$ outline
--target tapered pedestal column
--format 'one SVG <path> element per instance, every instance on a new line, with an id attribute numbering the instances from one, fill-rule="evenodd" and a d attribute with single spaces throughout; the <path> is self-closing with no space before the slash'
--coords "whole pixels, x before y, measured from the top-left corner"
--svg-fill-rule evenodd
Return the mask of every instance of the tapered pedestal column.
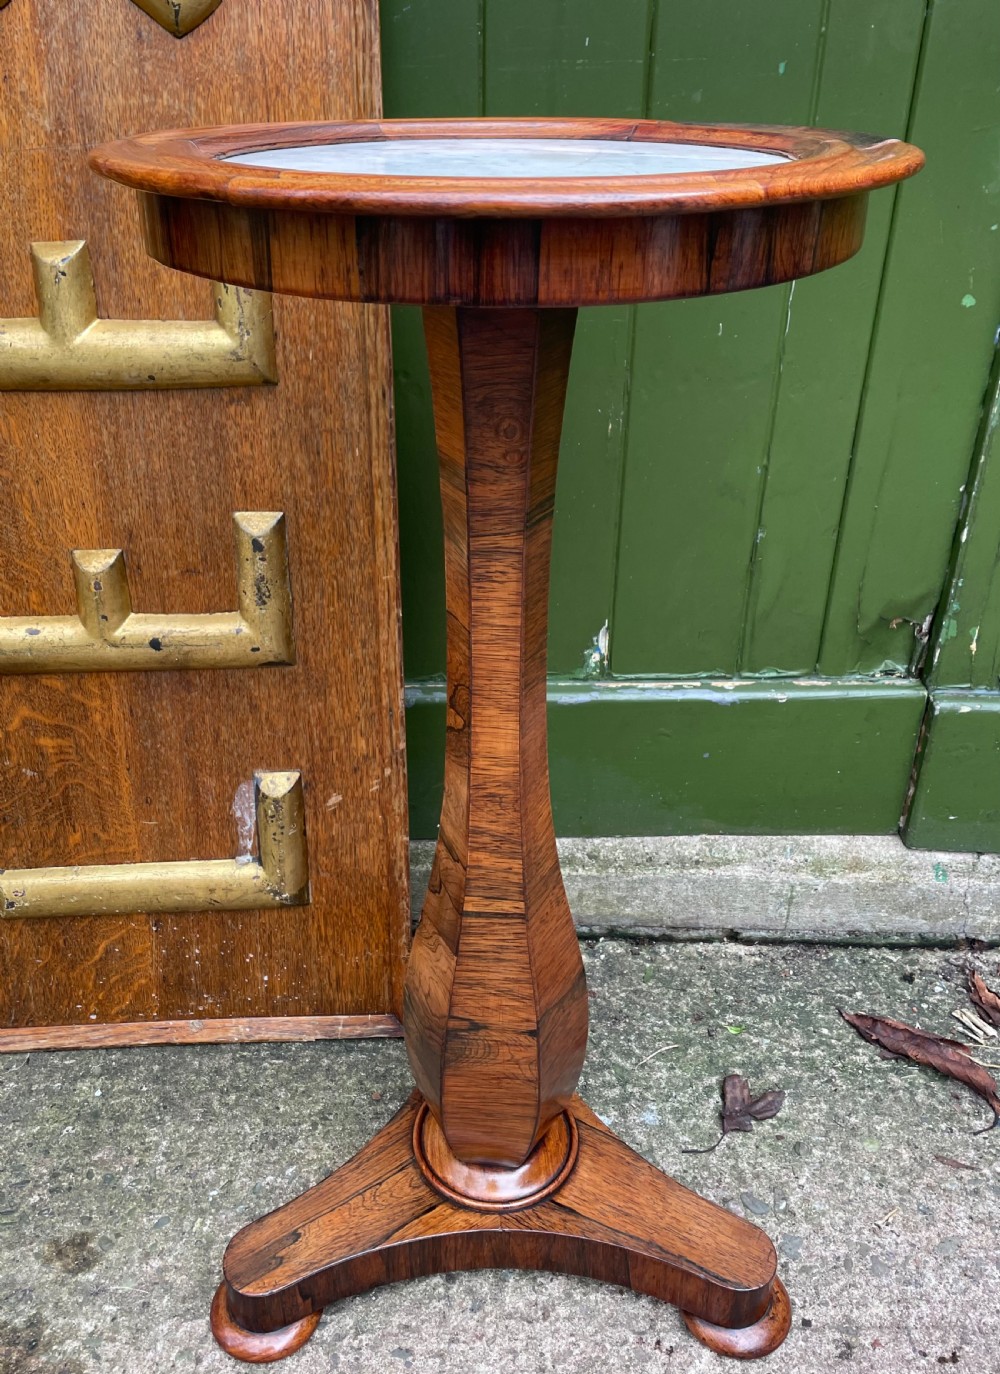
<path id="1" fill-rule="evenodd" d="M 448 625 L 447 720 L 444 797 L 438 843 L 426 902 L 407 971 L 404 1020 L 407 1047 L 416 1082 L 459 1160 L 518 1167 L 575 1090 L 586 1050 L 587 1002 L 581 957 L 560 874 L 550 808 L 546 737 L 546 650 L 549 561 L 559 439 L 576 311 L 428 309 L 425 320 L 441 475 Z"/>
<path id="2" fill-rule="evenodd" d="M 561 881 L 551 816 L 546 749 L 546 639 L 549 556 L 558 446 L 576 310 L 433 308 L 425 311 L 444 511 L 448 634 L 447 739 L 441 828 L 428 896 L 407 969 L 404 1028 L 417 1090 L 395 1118 L 348 1164 L 300 1198 L 241 1231 L 228 1248 L 211 1322 L 220 1345 L 241 1359 L 263 1362 L 290 1353 L 308 1339 L 324 1304 L 385 1282 L 450 1269 L 501 1267 L 547 1269 L 604 1279 L 679 1305 L 694 1335 L 722 1353 L 748 1358 L 773 1351 L 788 1331 L 789 1311 L 773 1247 L 763 1232 L 679 1186 L 620 1142 L 574 1094 L 584 1057 L 587 1026 L 586 988 L 577 939 Z"/>

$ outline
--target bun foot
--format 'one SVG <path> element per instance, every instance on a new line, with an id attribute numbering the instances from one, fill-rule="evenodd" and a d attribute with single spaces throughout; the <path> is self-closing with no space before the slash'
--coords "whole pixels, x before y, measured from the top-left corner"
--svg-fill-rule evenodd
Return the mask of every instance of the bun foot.
<path id="1" fill-rule="evenodd" d="M 716 1353 L 739 1359 L 753 1359 L 770 1355 L 784 1340 L 791 1326 L 791 1310 L 788 1294 L 780 1279 L 775 1278 L 772 1283 L 771 1302 L 766 1312 L 759 1320 L 748 1326 L 731 1328 L 717 1325 L 687 1312 L 682 1312 L 685 1323 L 695 1337 Z"/>
<path id="2" fill-rule="evenodd" d="M 233 1358 L 250 1363 L 265 1363 L 277 1361 L 299 1350 L 315 1332 L 322 1314 L 321 1310 L 304 1316 L 290 1324 L 268 1332 L 253 1332 L 237 1324 L 230 1313 L 228 1302 L 228 1286 L 224 1280 L 216 1291 L 211 1307 L 210 1320 L 212 1333 L 219 1346 Z"/>

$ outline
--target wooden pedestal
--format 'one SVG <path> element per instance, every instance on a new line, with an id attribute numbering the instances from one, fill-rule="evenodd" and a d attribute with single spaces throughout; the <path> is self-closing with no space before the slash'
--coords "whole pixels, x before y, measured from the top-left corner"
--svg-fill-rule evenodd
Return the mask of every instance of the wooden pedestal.
<path id="1" fill-rule="evenodd" d="M 261 289 L 349 301 L 415 302 L 424 306 L 444 510 L 448 631 L 447 744 L 440 836 L 427 901 L 407 969 L 404 1032 L 417 1090 L 388 1126 L 331 1178 L 236 1235 L 227 1252 L 211 1319 L 217 1341 L 238 1358 L 261 1362 L 283 1357 L 308 1339 L 325 1304 L 384 1282 L 443 1270 L 500 1266 L 547 1269 L 605 1279 L 677 1304 L 694 1335 L 717 1352 L 744 1358 L 767 1354 L 784 1340 L 791 1318 L 772 1245 L 759 1229 L 683 1189 L 621 1143 L 574 1094 L 586 1050 L 587 1000 L 581 958 L 560 875 L 551 817 L 546 749 L 546 626 L 550 540 L 560 430 L 576 307 L 705 295 L 762 286 L 827 269 L 851 257 L 862 241 L 867 192 L 918 171 L 922 154 L 895 140 L 814 130 L 603 120 L 460 120 L 244 127 L 143 135 L 96 151 L 93 166 L 141 192 L 147 249 L 165 265 Z M 613 142 L 621 175 L 581 171 L 574 140 Z M 638 174 L 656 145 L 667 145 L 669 170 Z M 523 176 L 531 139 L 547 173 Z M 480 166 L 455 175 L 455 151 Z M 440 139 L 470 141 L 441 158 Z M 350 173 L 339 144 L 354 144 Z"/>
<path id="2" fill-rule="evenodd" d="M 225 1280 L 211 1309 L 215 1339 L 237 1358 L 264 1363 L 290 1353 L 308 1339 L 325 1304 L 392 1280 L 449 1270 L 494 1267 L 549 1269 L 611 1281 L 677 1304 L 697 1337 L 719 1352 L 752 1357 L 772 1351 L 788 1333 L 789 1309 L 770 1240 L 756 1228 L 683 1188 L 630 1150 L 573 1093 L 583 1063 L 587 1030 L 586 986 L 576 933 L 563 890 L 551 817 L 546 746 L 546 634 L 549 556 L 559 437 L 576 311 L 429 307 L 425 311 L 444 511 L 448 630 L 448 705 L 444 803 L 431 885 L 408 965 L 404 1019 L 406 1044 L 418 1089 L 392 1121 L 347 1165 L 299 1198 L 240 1232 L 224 1256 Z"/>

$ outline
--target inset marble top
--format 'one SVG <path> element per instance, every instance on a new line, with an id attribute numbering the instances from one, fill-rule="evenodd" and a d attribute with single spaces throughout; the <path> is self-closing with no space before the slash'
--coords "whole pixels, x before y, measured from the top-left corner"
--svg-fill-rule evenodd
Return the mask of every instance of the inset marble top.
<path id="1" fill-rule="evenodd" d="M 684 142 L 629 142 L 607 139 L 453 137 L 333 142 L 271 148 L 231 155 L 221 160 L 241 166 L 340 175 L 452 178 L 599 178 L 721 172 L 786 163 L 787 155 L 752 149 Z"/>

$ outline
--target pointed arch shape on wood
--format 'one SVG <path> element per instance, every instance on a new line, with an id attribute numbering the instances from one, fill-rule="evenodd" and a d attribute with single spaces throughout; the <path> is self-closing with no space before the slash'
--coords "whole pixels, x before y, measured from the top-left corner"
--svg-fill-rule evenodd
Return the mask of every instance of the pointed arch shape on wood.
<path id="1" fill-rule="evenodd" d="M 132 0 L 136 5 L 176 38 L 182 38 L 203 23 L 218 7 L 222 0 Z M 0 0 L 1 5 L 7 0 Z"/>

